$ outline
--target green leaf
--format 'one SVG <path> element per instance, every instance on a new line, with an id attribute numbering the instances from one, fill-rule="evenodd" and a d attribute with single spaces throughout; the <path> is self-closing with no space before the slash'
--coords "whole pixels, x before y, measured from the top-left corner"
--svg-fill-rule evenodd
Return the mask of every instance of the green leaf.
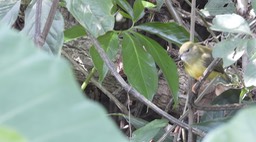
<path id="1" fill-rule="evenodd" d="M 208 131 L 212 130 L 218 126 L 224 124 L 233 117 L 236 112 L 236 110 L 227 110 L 225 111 L 206 111 L 201 118 L 201 122 L 195 125 L 194 126 L 198 128 L 208 132 Z M 241 89 L 230 89 L 223 92 L 223 93 L 215 98 L 211 104 L 214 105 L 225 105 L 230 104 L 239 103 L 240 93 L 241 93 Z"/>
<path id="2" fill-rule="evenodd" d="M 134 117 L 128 116 L 121 114 L 117 116 L 121 116 L 125 118 L 126 120 L 127 121 L 137 129 L 138 129 L 144 126 L 150 122 L 143 120 L 144 119 Z M 157 140 L 161 138 L 166 132 L 166 130 L 162 128 L 161 130 L 160 128 L 160 130 L 154 138 L 154 140 Z M 173 141 L 173 137 L 170 135 L 168 136 L 167 136 L 165 140 L 162 142 L 168 142 Z"/>
<path id="3" fill-rule="evenodd" d="M 219 15 L 224 14 L 231 14 L 236 12 L 236 10 L 234 2 L 231 1 L 233 0 L 208 0 L 207 4 L 205 5 L 204 9 L 200 10 L 206 17 L 211 16 Z"/>
<path id="4" fill-rule="evenodd" d="M 143 47 L 137 39 L 133 36 L 128 33 L 124 33 L 122 45 L 122 54 L 124 67 L 124 71 L 128 78 L 129 83 L 144 96 L 148 99 L 152 101 L 153 97 L 157 90 L 158 80 L 157 72 L 156 68 L 155 63 L 151 55 L 145 51 Z"/>
<path id="5" fill-rule="evenodd" d="M 68 10 L 85 29 L 90 32 L 93 36 L 97 37 L 101 35 L 103 35 L 107 32 L 113 29 L 115 20 L 114 19 L 114 15 L 110 13 L 113 6 L 112 1 L 113 0 L 66 0 Z"/>
<path id="6" fill-rule="evenodd" d="M 246 97 L 249 92 L 250 94 L 250 89 L 251 91 L 250 87 L 245 87 L 241 89 L 240 96 L 240 103 L 241 101 L 242 100 Z"/>
<path id="7" fill-rule="evenodd" d="M 240 142 L 242 141 L 251 142 L 255 141 L 256 125 L 255 119 L 256 117 L 256 107 L 251 107 L 240 111 L 231 121 L 215 129 L 206 135 L 206 136 L 203 140 L 203 142 Z"/>
<path id="8" fill-rule="evenodd" d="M 114 32 L 108 32 L 108 33 L 104 35 L 99 37 L 98 40 L 100 43 L 102 47 L 107 54 L 110 59 L 114 59 L 115 58 L 118 51 L 118 35 Z M 108 71 L 108 68 L 103 61 L 94 46 L 93 45 L 90 49 L 90 54 L 92 58 L 94 64 L 99 74 L 99 80 L 101 83 L 104 79 Z"/>
<path id="9" fill-rule="evenodd" d="M 134 19 L 134 16 L 133 9 L 130 5 L 126 0 L 114 0 L 123 10 L 129 14 L 129 17 L 126 18 Z"/>
<path id="10" fill-rule="evenodd" d="M 217 118 L 206 121 L 201 122 L 199 123 L 193 124 L 193 127 L 204 131 L 204 132 L 208 132 L 218 127 L 219 126 L 228 122 L 229 119 L 230 121 L 230 117 L 226 118 Z M 205 115 L 209 114 L 211 116 L 212 116 L 217 112 L 210 111 L 210 113 L 205 112 L 207 113 L 203 115 L 207 116 Z"/>
<path id="11" fill-rule="evenodd" d="M 256 46 L 255 48 L 256 43 L 256 39 L 252 38 L 254 39 L 248 39 L 247 48 L 246 47 L 247 51 L 247 54 L 250 61 L 255 60 L 256 58 Z"/>
<path id="12" fill-rule="evenodd" d="M 222 58 L 223 60 L 223 66 L 226 67 L 231 65 L 237 61 L 244 53 L 246 44 L 247 44 L 247 40 L 245 39 L 233 38 L 235 39 L 230 39 L 222 41 L 216 44 L 214 48 L 212 53 L 214 58 Z"/>
<path id="13" fill-rule="evenodd" d="M 256 1 L 254 0 L 252 0 L 251 3 L 252 7 L 254 10 L 255 12 L 256 10 Z"/>
<path id="14" fill-rule="evenodd" d="M 18 16 L 19 12 L 20 5 L 20 1 L 16 0 L 8 1 L 4 0 L 6 1 L 1 1 L 0 4 L 0 22 L 3 23 L 4 23 L 10 26 L 11 27 L 15 22 Z"/>
<path id="15" fill-rule="evenodd" d="M 256 60 L 252 60 L 254 61 L 249 62 L 246 67 L 243 77 L 244 77 L 244 82 L 246 86 L 246 87 L 255 86 L 256 86 L 256 76 L 255 72 L 256 68 Z"/>
<path id="16" fill-rule="evenodd" d="M 29 141 L 33 142 L 37 141 L 44 142 L 69 142 L 73 141 L 78 142 L 84 142 L 90 140 L 90 142 L 108 141 L 115 142 L 126 142 L 127 140 L 123 137 L 121 133 L 107 115 L 104 109 L 97 104 L 87 99 L 81 91 L 75 79 L 71 68 L 65 60 L 59 57 L 49 55 L 43 52 L 33 45 L 33 42 L 28 40 L 24 35 L 15 32 L 11 30 L 6 26 L 0 25 L 0 43 L 1 47 L 0 58 L 0 68 L 1 72 L 0 77 L 0 124 L 13 129 L 20 133 Z M 115 135 L 115 137 L 110 137 L 110 135 Z M 105 127 L 101 127 L 103 123 Z"/>
<path id="17" fill-rule="evenodd" d="M 124 17 L 130 19 L 132 19 L 130 15 L 125 12 L 121 10 L 117 11 Z"/>
<path id="18" fill-rule="evenodd" d="M 83 27 L 80 25 L 75 25 L 70 28 L 65 30 L 64 33 L 64 41 L 65 43 L 71 41 L 80 37 L 82 37 L 86 35 L 86 33 L 84 27 Z"/>
<path id="19" fill-rule="evenodd" d="M 138 129 L 144 126 L 148 123 L 150 122 L 147 121 L 137 117 L 129 116 L 122 114 L 121 116 L 125 118 L 127 122 L 128 122 L 137 129 Z"/>
<path id="20" fill-rule="evenodd" d="M 142 3 L 143 7 L 148 8 L 152 8 L 156 7 L 156 5 L 150 2 L 143 0 L 142 1 Z"/>
<path id="21" fill-rule="evenodd" d="M 43 49 L 49 53 L 52 54 L 56 55 L 60 55 L 64 39 L 64 32 L 63 34 L 64 28 L 64 21 L 62 16 L 60 12 L 58 11 L 56 11 L 56 16 L 55 14 L 54 19 L 49 32 L 47 36 L 45 44 L 43 45 Z M 25 22 L 26 20 L 23 30 L 22 28 L 22 33 L 26 34 L 27 35 L 31 38 L 34 38 L 35 34 L 35 26 L 36 6 L 36 1 L 34 0 L 27 8 L 25 12 Z M 43 1 L 42 4 L 43 9 L 41 15 L 41 31 L 43 30 L 44 26 L 48 17 L 50 9 L 51 9 L 52 3 L 51 1 Z"/>
<path id="22" fill-rule="evenodd" d="M 179 46 L 184 43 L 184 42 L 189 41 L 189 34 L 183 27 L 178 25 L 178 24 L 174 22 L 166 23 L 154 22 L 150 22 L 152 23 L 147 23 L 136 26 L 134 28 L 138 29 L 143 30 L 150 33 L 155 34 L 162 38 L 175 44 Z"/>
<path id="23" fill-rule="evenodd" d="M 148 142 L 154 138 L 154 136 L 156 136 L 159 131 L 168 124 L 168 121 L 164 119 L 159 119 L 161 120 L 155 119 L 157 120 L 154 120 L 149 123 L 143 127 L 140 128 L 133 132 L 132 137 L 132 142 Z"/>
<path id="24" fill-rule="evenodd" d="M 0 126 L 0 141 L 3 142 L 26 142 L 25 138 L 16 132 L 16 131 L 9 128 L 4 127 Z"/>
<path id="25" fill-rule="evenodd" d="M 213 25 L 211 27 L 212 30 L 220 31 L 222 32 L 239 33 L 247 34 L 251 35 L 253 33 L 250 30 L 249 24 L 248 24 L 244 18 L 239 15 L 235 14 L 227 14 L 223 15 L 217 15 L 213 20 Z"/>
<path id="26" fill-rule="evenodd" d="M 133 7 L 134 17 L 133 22 L 136 22 L 137 21 L 143 17 L 145 13 L 144 12 L 144 7 L 142 3 L 142 0 L 135 0 Z"/>
<path id="27" fill-rule="evenodd" d="M 147 51 L 148 52 L 150 53 L 154 60 L 163 72 L 164 76 L 166 79 L 173 96 L 175 104 L 179 103 L 178 102 L 178 94 L 177 94 L 179 87 L 179 80 L 177 71 L 177 67 L 174 61 L 170 58 L 165 50 L 155 41 L 149 38 L 138 33 L 134 33 L 134 34 L 136 37 L 143 45 Z"/>
<path id="28" fill-rule="evenodd" d="M 157 4 L 157 8 L 156 8 L 159 12 L 164 3 L 164 0 L 156 0 Z"/>

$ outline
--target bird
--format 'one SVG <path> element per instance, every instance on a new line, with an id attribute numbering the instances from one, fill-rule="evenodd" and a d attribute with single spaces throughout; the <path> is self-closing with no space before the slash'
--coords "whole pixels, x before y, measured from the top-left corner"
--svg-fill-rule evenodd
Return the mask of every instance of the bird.
<path id="1" fill-rule="evenodd" d="M 179 56 L 182 61 L 184 64 L 185 70 L 189 75 L 197 80 L 198 80 L 202 77 L 204 72 L 214 59 L 212 55 L 212 49 L 206 46 L 201 45 L 198 43 L 194 43 L 189 41 L 182 44 L 182 45 L 179 50 Z M 225 74 L 223 67 L 223 62 L 219 62 L 214 68 L 213 70 L 207 78 L 207 80 L 211 80 L 218 76 L 220 76 L 224 81 L 229 82 L 230 82 L 228 77 L 227 74 Z"/>

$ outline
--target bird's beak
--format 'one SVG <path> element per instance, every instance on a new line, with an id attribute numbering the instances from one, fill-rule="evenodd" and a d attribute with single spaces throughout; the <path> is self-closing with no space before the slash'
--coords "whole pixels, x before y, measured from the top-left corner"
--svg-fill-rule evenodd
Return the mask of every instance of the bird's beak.
<path id="1" fill-rule="evenodd" d="M 181 58 L 182 54 L 181 53 L 178 57 L 181 61 Z"/>

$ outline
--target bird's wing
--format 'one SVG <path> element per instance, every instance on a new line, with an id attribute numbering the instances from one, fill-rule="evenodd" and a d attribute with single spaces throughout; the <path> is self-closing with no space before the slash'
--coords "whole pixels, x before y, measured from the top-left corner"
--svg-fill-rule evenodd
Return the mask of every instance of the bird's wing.
<path id="1" fill-rule="evenodd" d="M 206 54 L 201 55 L 203 56 L 204 60 L 204 65 L 206 68 L 210 65 L 214 58 L 213 57 Z M 220 73 L 224 73 L 224 70 L 222 66 L 223 65 L 223 61 L 219 62 L 214 68 L 213 71 L 220 72 Z"/>

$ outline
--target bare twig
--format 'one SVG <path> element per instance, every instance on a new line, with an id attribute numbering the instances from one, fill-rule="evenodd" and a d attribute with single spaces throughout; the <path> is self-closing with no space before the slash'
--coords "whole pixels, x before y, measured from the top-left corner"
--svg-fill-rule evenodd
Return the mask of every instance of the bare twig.
<path id="1" fill-rule="evenodd" d="M 81 86 L 81 89 L 84 90 L 85 90 L 85 89 L 89 83 L 95 72 L 96 72 L 96 68 L 94 66 L 86 78 Z"/>
<path id="2" fill-rule="evenodd" d="M 193 42 L 194 42 L 194 37 L 195 33 L 194 35 L 195 31 L 195 8 L 196 10 L 195 6 L 196 4 L 196 0 L 192 0 L 191 11 L 191 18 L 190 33 L 190 41 Z"/>
<path id="3" fill-rule="evenodd" d="M 193 125 L 194 121 L 194 113 L 191 103 L 190 105 L 190 102 L 188 106 L 188 122 L 189 126 L 188 135 L 188 142 L 193 142 L 192 123 Z M 191 17 L 190 34 L 190 41 L 193 42 L 194 42 L 195 28 L 195 18 L 196 0 L 192 0 L 191 11 Z M 189 102 L 192 100 L 192 90 L 191 90 L 193 82 L 195 82 L 193 81 L 195 80 L 190 77 L 188 85 L 189 89 L 188 87 L 188 98 Z"/>
<path id="4" fill-rule="evenodd" d="M 180 25 L 183 25 L 182 20 L 180 16 L 177 12 L 177 11 L 173 6 L 171 0 L 165 0 L 166 7 L 167 7 L 169 12 L 172 16 L 175 21 Z"/>
<path id="5" fill-rule="evenodd" d="M 36 3 L 36 9 L 35 24 L 35 29 L 34 42 L 38 47 L 39 45 L 39 40 L 41 32 L 41 18 L 42 4 L 42 0 L 38 0 Z"/>
<path id="6" fill-rule="evenodd" d="M 92 77 L 91 78 L 91 82 L 105 94 L 114 102 L 121 111 L 122 112 L 127 115 L 129 114 L 129 112 L 123 104 L 114 96 L 104 87 Z M 86 76 L 88 76 L 88 74 L 81 66 L 70 57 L 69 56 L 64 50 L 62 50 L 62 54 L 67 58 L 68 58 L 68 59 L 74 66 L 78 67 L 81 72 Z"/>
<path id="7" fill-rule="evenodd" d="M 45 24 L 44 27 L 44 28 L 41 34 L 40 33 L 40 38 L 36 39 L 38 40 L 36 43 L 38 42 L 38 44 L 41 48 L 43 46 L 46 40 L 46 38 L 50 30 L 51 26 L 53 22 L 54 17 L 56 13 L 59 1 L 60 0 L 53 0 L 51 8 Z"/>
<path id="8" fill-rule="evenodd" d="M 203 74 L 203 77 L 198 81 L 194 87 L 195 92 L 193 93 L 198 94 L 199 89 L 201 85 L 207 78 L 213 70 L 215 66 L 217 66 L 221 60 L 221 58 L 218 58 L 214 59 L 211 63 L 206 69 Z"/>
<path id="9" fill-rule="evenodd" d="M 194 11 L 198 14 L 202 21 L 201 24 L 203 21 L 203 23 L 209 32 L 212 36 L 215 41 L 218 42 L 220 41 L 218 39 L 214 32 L 210 29 L 209 23 L 207 22 L 203 16 L 202 12 L 198 11 L 200 10 L 194 9 L 197 11 Z M 190 1 L 186 0 L 185 0 L 187 4 L 191 6 L 191 5 Z"/>

